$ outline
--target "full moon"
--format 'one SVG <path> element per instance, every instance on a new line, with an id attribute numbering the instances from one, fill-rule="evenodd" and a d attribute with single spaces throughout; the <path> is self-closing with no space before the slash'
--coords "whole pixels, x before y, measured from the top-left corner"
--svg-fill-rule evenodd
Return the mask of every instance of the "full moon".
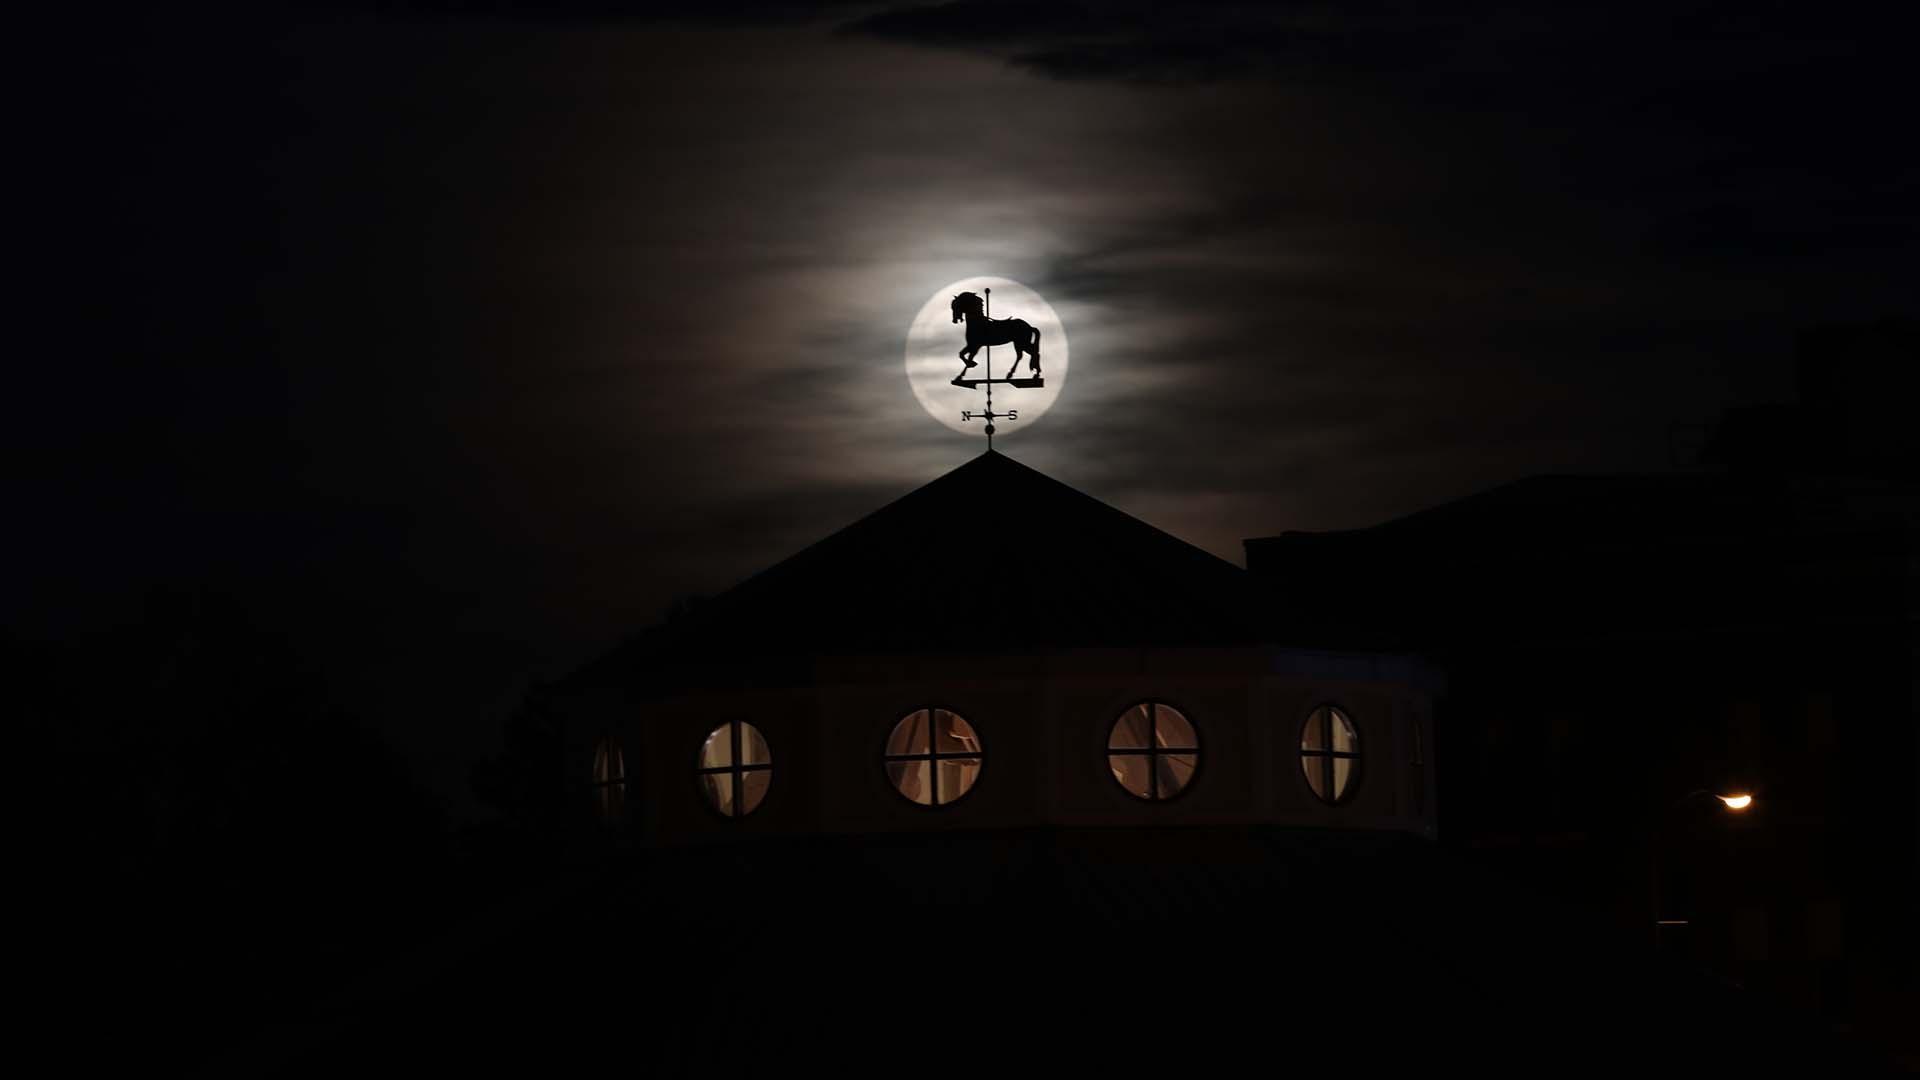
<path id="1" fill-rule="evenodd" d="M 971 389 L 951 384 L 964 366 L 957 353 L 966 345 L 965 324 L 952 322 L 951 302 L 956 293 L 973 292 L 986 297 L 988 288 L 991 319 L 1020 318 L 1039 331 L 1041 375 L 1046 385 L 1038 388 L 1017 388 L 1004 384 L 994 385 L 993 411 L 1018 413 L 1016 419 L 995 420 L 995 436 L 1016 433 L 1042 416 L 1058 397 L 1068 374 L 1068 342 L 1057 313 L 1036 291 L 1005 277 L 975 276 L 950 283 L 933 293 L 911 323 L 906 342 L 905 369 L 915 396 L 929 414 L 956 431 L 983 437 L 985 422 L 976 415 L 986 409 L 986 387 Z M 980 349 L 974 358 L 977 366 L 966 371 L 969 378 L 985 378 L 990 366 L 993 378 L 1005 378 L 1015 362 L 1016 350 L 1009 344 Z M 1029 363 L 1022 358 L 1016 377 L 1029 377 Z M 976 414 L 971 422 L 961 418 L 964 411 Z"/>

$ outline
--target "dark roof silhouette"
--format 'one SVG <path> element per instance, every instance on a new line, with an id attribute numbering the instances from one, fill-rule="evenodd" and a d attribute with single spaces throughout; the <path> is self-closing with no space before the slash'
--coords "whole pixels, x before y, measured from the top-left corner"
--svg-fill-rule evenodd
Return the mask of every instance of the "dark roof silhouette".
<path id="1" fill-rule="evenodd" d="M 1248 568 L 1290 616 L 1323 627 L 1327 641 L 1349 647 L 1422 650 L 1477 641 L 1539 645 L 1550 639 L 1692 632 L 1898 620 L 1899 576 L 1912 526 L 1900 524 L 1898 486 L 1873 478 L 1786 483 L 1715 474 L 1650 475 L 1531 477 L 1363 529 L 1319 533 L 1295 532 L 1244 541 Z"/>
<path id="2" fill-rule="evenodd" d="M 901 652 L 1013 652 L 1072 647 L 1214 645 L 1251 642 L 1260 636 L 1250 577 L 1239 568 L 992 450 L 987 452 L 664 625 L 642 633 L 575 677 L 588 682 L 623 681 L 637 674 L 700 665 L 739 667 L 742 657 L 756 657 L 757 680 L 787 678 L 770 659 Z"/>
<path id="3" fill-rule="evenodd" d="M 1765 529 L 1778 524 L 1765 493 L 1729 484 L 1722 477 L 1695 475 L 1546 475 L 1520 479 L 1364 528 L 1318 532 L 1290 532 L 1277 536 L 1246 539 L 1244 546 L 1251 571 L 1280 566 L 1287 557 L 1324 545 L 1375 545 L 1375 558 L 1460 549 L 1496 558 L 1550 548 L 1598 548 L 1670 543 L 1674 537 Z"/>

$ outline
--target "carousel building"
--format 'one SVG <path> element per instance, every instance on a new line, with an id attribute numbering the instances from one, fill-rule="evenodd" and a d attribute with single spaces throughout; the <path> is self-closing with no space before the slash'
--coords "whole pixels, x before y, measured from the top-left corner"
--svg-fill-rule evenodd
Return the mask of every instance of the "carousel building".
<path id="1" fill-rule="evenodd" d="M 583 1032 L 634 1032 L 632 1054 L 779 1068 L 798 1047 L 827 1047 L 851 1068 L 970 1070 L 1028 1058 L 1081 1072 L 1186 1070 L 1251 1058 L 1306 1071 L 1424 1069 L 1447 1057 L 1517 1074 L 1568 1066 L 1720 1071 L 1853 1060 L 1813 1028 L 1774 1024 L 1733 985 L 1648 962 L 1643 935 L 1619 936 L 1515 871 L 1487 872 L 1475 857 L 1474 818 L 1436 844 L 1436 705 L 1455 709 L 1439 668 L 1395 622 L 1425 595 L 1367 558 L 1276 560 L 1272 544 L 1253 544 L 1258 572 L 1246 572 L 991 450 L 736 587 L 636 637 L 542 693 L 542 761 L 571 799 L 564 832 L 590 857 L 595 882 L 540 931 L 541 990 Z M 995 546 L 969 525 L 984 506 L 1021 541 Z M 1507 811 L 1518 822 L 1548 811 L 1525 790 Z"/>
<path id="2" fill-rule="evenodd" d="M 1315 648 L 1313 627 L 1290 624 L 1246 572 L 992 450 L 660 627 L 651 628 L 556 686 L 547 697 L 562 721 L 565 764 L 579 817 L 613 829 L 624 845 L 671 848 L 753 837 L 1148 826 L 1280 826 L 1432 836 L 1434 830 L 1433 707 L 1438 671 L 1414 656 Z M 993 549 L 960 525 L 985 505 L 1025 543 Z"/>

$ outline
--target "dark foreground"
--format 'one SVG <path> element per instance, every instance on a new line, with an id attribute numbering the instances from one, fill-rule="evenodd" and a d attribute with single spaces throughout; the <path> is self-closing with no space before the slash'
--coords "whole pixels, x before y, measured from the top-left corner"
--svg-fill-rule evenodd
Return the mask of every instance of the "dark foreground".
<path id="1" fill-rule="evenodd" d="M 919 835 L 615 856 L 491 882 L 481 903 L 444 902 L 404 939 L 301 972 L 275 968 L 276 950 L 300 965 L 299 935 L 325 933 L 326 911 L 285 896 L 287 918 L 256 923 L 253 971 L 266 973 L 258 987 L 188 961 L 150 981 L 164 989 L 91 1049 L 251 1075 L 404 1068 L 485 1074 L 595 1067 L 637 1072 L 1036 1072 L 1054 1075 L 1445 1068 L 1498 1073 L 1616 1070 L 1729 1074 L 1805 1069 L 1824 1075 L 1892 1074 L 1890 1065 L 1749 993 L 1694 972 L 1653 965 L 1623 943 L 1594 940 L 1545 903 L 1462 871 L 1427 842 L 1271 829 Z"/>

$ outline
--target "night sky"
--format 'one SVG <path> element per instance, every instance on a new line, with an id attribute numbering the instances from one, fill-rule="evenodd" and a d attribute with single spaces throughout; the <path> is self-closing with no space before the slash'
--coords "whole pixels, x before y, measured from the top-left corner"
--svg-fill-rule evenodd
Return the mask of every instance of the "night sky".
<path id="1" fill-rule="evenodd" d="M 1669 433 L 1733 406 L 1789 398 L 1795 330 L 1899 313 L 1913 301 L 1916 185 L 1909 27 L 1839 5 L 1513 4 L 1078 5 L 690 6 L 679 20 L 643 20 L 614 4 L 424 4 L 98 16 L 28 32 L 28 132 L 46 151 L 15 160 L 36 191 L 16 205 L 29 283 L 14 316 L 33 328 L 9 363 L 7 631 L 60 639 L 135 617 L 155 589 L 217 590 L 288 641 L 452 796 L 530 681 L 564 674 L 687 596 L 714 592 L 965 461 L 982 447 L 924 414 L 901 371 L 907 323 L 934 289 L 971 274 L 1004 274 L 1045 294 L 1072 335 L 1072 377 L 1053 412 L 1000 449 L 1084 491 L 1236 562 L 1244 536 L 1362 526 L 1532 473 L 1669 469 Z M 980 555 L 1029 542 L 997 522 L 979 532 Z"/>

